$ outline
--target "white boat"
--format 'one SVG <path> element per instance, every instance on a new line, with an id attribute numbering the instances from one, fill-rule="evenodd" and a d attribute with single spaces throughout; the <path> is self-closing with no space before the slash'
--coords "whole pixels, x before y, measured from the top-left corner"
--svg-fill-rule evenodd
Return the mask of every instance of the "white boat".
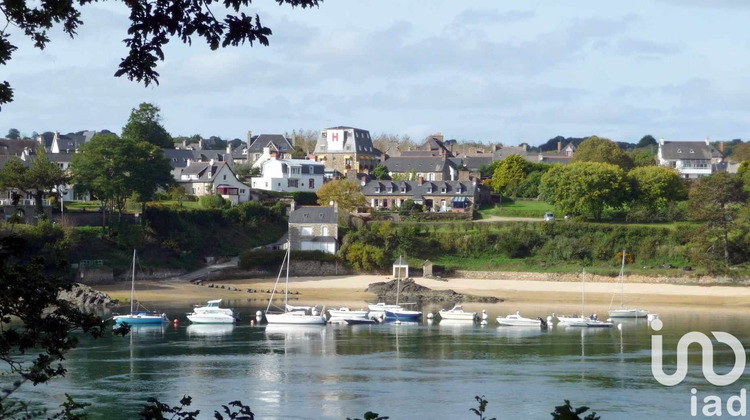
<path id="1" fill-rule="evenodd" d="M 610 318 L 644 318 L 648 317 L 649 312 L 643 309 L 629 308 L 625 308 L 623 299 L 624 291 L 624 272 L 626 255 L 625 250 L 623 250 L 621 270 L 619 275 L 620 297 L 620 305 L 619 309 L 613 309 L 612 306 L 617 290 L 613 294 L 608 313 L 609 313 Z"/>
<path id="2" fill-rule="evenodd" d="M 499 316 L 496 319 L 498 323 L 502 326 L 508 326 L 513 327 L 517 326 L 524 327 L 541 327 L 542 323 L 542 319 L 525 318 L 521 316 L 519 311 L 514 314 L 503 317 Z"/>
<path id="3" fill-rule="evenodd" d="M 232 324 L 236 322 L 238 317 L 234 310 L 227 308 L 220 308 L 219 305 L 222 299 L 208 301 L 206 306 L 196 306 L 192 313 L 187 314 L 187 318 L 193 323 L 208 324 Z"/>
<path id="4" fill-rule="evenodd" d="M 331 318 L 345 318 L 349 319 L 356 318 L 367 318 L 369 311 L 363 310 L 351 310 L 346 307 L 342 307 L 338 309 L 329 309 L 328 312 Z"/>
<path id="5" fill-rule="evenodd" d="M 477 318 L 477 312 L 465 312 L 462 308 L 462 304 L 456 304 L 452 309 L 448 310 L 440 310 L 439 313 L 440 317 L 445 320 L 473 320 Z"/>
<path id="6" fill-rule="evenodd" d="M 130 306 L 130 313 L 126 315 L 116 315 L 112 318 L 116 324 L 140 325 L 145 324 L 160 324 L 169 322 L 169 319 L 165 313 L 161 313 L 150 311 L 141 310 L 139 311 L 135 305 L 135 276 L 136 250 L 134 249 L 133 253 L 132 272 Z"/>
<path id="7" fill-rule="evenodd" d="M 555 315 L 561 325 L 572 327 L 595 328 L 608 328 L 613 326 L 613 323 L 609 322 L 599 321 L 595 315 L 587 317 L 583 315 L 585 312 L 585 268 L 582 272 L 582 305 L 581 316 L 563 316 Z"/>
<path id="8" fill-rule="evenodd" d="M 368 308 L 370 312 L 379 312 L 383 313 L 387 310 L 392 310 L 403 309 L 400 305 L 388 304 L 387 304 L 383 302 L 379 302 L 376 304 L 368 304 Z"/>
<path id="9" fill-rule="evenodd" d="M 325 325 L 327 321 L 324 314 L 318 312 L 316 307 L 312 307 L 292 306 L 288 304 L 289 276 L 290 254 L 290 245 L 288 242 L 287 251 L 284 258 L 266 310 L 265 315 L 268 324 L 283 324 L 306 325 Z M 286 277 L 284 309 L 271 310 L 273 299 L 276 292 L 281 275 L 284 269 L 286 263 Z"/>
<path id="10" fill-rule="evenodd" d="M 422 312 L 414 310 L 408 310 L 403 308 L 399 305 L 400 283 L 400 271 L 398 276 L 397 274 L 397 284 L 396 305 L 395 303 L 396 308 L 385 308 L 385 318 L 389 320 L 404 321 L 415 321 L 419 320 L 422 316 Z M 402 257 L 399 258 L 401 261 Z"/>

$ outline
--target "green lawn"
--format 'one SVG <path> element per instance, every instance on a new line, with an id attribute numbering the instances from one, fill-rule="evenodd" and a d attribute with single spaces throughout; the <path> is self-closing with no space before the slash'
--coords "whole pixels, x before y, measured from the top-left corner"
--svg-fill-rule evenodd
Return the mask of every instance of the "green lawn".
<path id="1" fill-rule="evenodd" d="M 479 208 L 479 213 L 482 219 L 487 218 L 490 216 L 542 218 L 546 212 L 550 211 L 554 212 L 554 206 L 543 201 L 531 200 L 516 200 L 516 202 L 493 205 L 485 205 Z"/>

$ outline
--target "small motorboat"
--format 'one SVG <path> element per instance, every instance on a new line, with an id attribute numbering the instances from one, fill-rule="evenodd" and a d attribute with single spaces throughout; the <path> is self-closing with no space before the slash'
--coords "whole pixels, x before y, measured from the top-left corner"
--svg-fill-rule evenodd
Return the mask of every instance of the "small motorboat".
<path id="1" fill-rule="evenodd" d="M 502 326 L 515 327 L 537 327 L 541 328 L 542 324 L 542 320 L 538 318 L 537 319 L 527 318 L 520 316 L 520 312 L 517 312 L 514 314 L 503 317 L 498 316 L 496 319 L 498 323 Z"/>
<path id="2" fill-rule="evenodd" d="M 442 319 L 449 320 L 473 320 L 477 318 L 477 312 L 465 312 L 462 308 L 462 304 L 456 304 L 452 309 L 448 310 L 440 310 L 439 314 Z"/>
<path id="3" fill-rule="evenodd" d="M 374 312 L 379 312 L 383 313 L 387 310 L 391 310 L 402 309 L 401 305 L 387 304 L 383 302 L 379 302 L 376 304 L 368 304 L 368 307 L 369 311 Z"/>
<path id="4" fill-rule="evenodd" d="M 338 309 L 329 309 L 328 312 L 331 318 L 367 318 L 369 311 L 365 310 L 361 310 L 355 311 L 351 310 L 347 307 L 342 307 Z"/>
<path id="5" fill-rule="evenodd" d="M 397 309 L 389 310 L 385 310 L 385 315 L 386 319 L 392 320 L 411 321 L 416 321 L 422 317 L 422 312 L 420 311 L 407 310 L 402 308 Z"/>
<path id="6" fill-rule="evenodd" d="M 227 308 L 220 308 L 219 305 L 223 300 L 219 299 L 217 300 L 209 300 L 205 306 L 196 306 L 192 313 L 187 314 L 187 317 L 191 322 L 199 324 L 233 324 L 237 321 L 238 317 L 234 310 Z"/>

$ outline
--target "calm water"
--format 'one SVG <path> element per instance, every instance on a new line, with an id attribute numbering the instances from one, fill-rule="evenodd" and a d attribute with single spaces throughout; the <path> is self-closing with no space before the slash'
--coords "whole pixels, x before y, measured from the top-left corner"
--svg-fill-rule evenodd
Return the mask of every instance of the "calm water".
<path id="1" fill-rule="evenodd" d="M 64 399 L 64 392 L 95 405 L 89 408 L 92 418 L 123 419 L 135 418 L 148 395 L 175 405 L 183 394 L 193 396 L 193 408 L 202 410 L 203 418 L 212 418 L 213 410 L 237 398 L 249 405 L 259 419 L 345 419 L 372 410 L 394 419 L 470 419 L 475 395 L 487 395 L 489 415 L 501 418 L 549 419 L 554 406 L 569 398 L 574 406 L 589 405 L 606 420 L 642 418 L 684 419 L 690 416 L 690 388 L 697 388 L 700 396 L 738 394 L 746 379 L 720 390 L 705 382 L 699 369 L 700 357 L 692 357 L 688 378 L 680 385 L 669 388 L 656 383 L 651 374 L 650 331 L 646 322 L 623 322 L 622 333 L 617 328 L 597 330 L 562 328 L 543 331 L 497 327 L 493 317 L 520 309 L 525 316 L 546 316 L 562 305 L 497 305 L 466 305 L 467 311 L 487 308 L 492 321 L 488 327 L 443 322 L 402 325 L 299 327 L 208 326 L 190 325 L 184 317 L 187 307 L 166 308 L 171 317 L 180 316 L 180 326 L 140 327 L 127 337 L 86 340 L 67 359 L 68 376 L 39 387 L 25 386 L 19 396 L 55 406 Z M 687 331 L 724 331 L 734 334 L 750 349 L 750 335 L 745 325 L 749 312 L 742 310 L 711 311 L 681 308 L 649 308 L 663 319 L 667 373 L 674 370 L 676 341 Z M 716 356 L 717 372 L 726 372 L 735 362 L 727 346 Z M 246 320 L 259 308 L 238 305 Z M 561 308 L 575 314 L 575 306 Z"/>

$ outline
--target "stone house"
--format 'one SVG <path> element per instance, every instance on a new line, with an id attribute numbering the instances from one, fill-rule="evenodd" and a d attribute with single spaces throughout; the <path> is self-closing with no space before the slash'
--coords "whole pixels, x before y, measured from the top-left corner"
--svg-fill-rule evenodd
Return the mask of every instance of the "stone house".
<path id="1" fill-rule="evenodd" d="M 373 180 L 365 183 L 362 187 L 361 191 L 367 202 L 372 208 L 385 210 L 399 208 L 406 200 L 411 199 L 417 204 L 425 205 L 429 211 L 442 212 L 470 212 L 476 205 L 490 201 L 490 192 L 475 180 L 467 181 L 428 181 L 421 178 L 415 181 L 395 181 Z"/>
<path id="2" fill-rule="evenodd" d="M 339 172 L 344 175 L 351 171 L 358 173 L 370 172 L 380 163 L 382 153 L 374 147 L 369 131 L 351 127 L 340 126 L 322 129 L 315 147 L 313 158 L 318 161 L 325 163 L 326 169 Z"/>
<path id="3" fill-rule="evenodd" d="M 289 215 L 289 243 L 292 250 L 296 250 L 309 251 L 318 250 L 333 254 L 337 253 L 338 247 L 338 212 L 336 207 L 303 206 L 295 209 L 293 203 L 293 208 Z"/>
<path id="4" fill-rule="evenodd" d="M 272 159 L 291 159 L 294 151 L 294 146 L 291 139 L 286 138 L 283 134 L 262 134 L 255 137 L 251 137 L 252 142 L 241 152 L 247 157 L 245 163 L 253 165 L 253 167 L 259 167 L 265 160 Z"/>

